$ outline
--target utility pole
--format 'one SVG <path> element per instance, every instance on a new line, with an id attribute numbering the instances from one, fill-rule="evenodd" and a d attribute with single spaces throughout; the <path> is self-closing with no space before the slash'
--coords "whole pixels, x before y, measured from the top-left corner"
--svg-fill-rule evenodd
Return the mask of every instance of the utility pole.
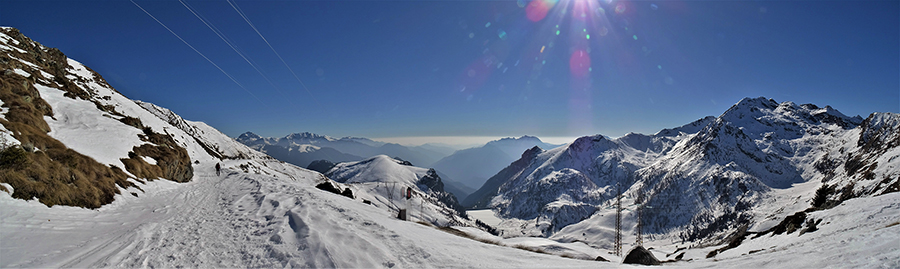
<path id="1" fill-rule="evenodd" d="M 621 201 L 622 196 L 620 183 L 617 183 L 616 186 L 617 190 L 616 211 L 616 227 L 615 248 L 615 252 L 616 256 L 622 256 L 622 245 L 621 238 L 622 240 L 621 231 L 621 214 L 622 210 Z"/>

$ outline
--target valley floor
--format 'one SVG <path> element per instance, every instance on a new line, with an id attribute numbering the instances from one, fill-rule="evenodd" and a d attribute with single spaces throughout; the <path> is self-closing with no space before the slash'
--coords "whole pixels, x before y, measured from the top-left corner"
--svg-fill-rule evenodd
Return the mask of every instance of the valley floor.
<path id="1" fill-rule="evenodd" d="M 146 193 L 133 189 L 140 197 L 135 197 L 126 192 L 113 203 L 98 210 L 56 206 L 49 208 L 37 202 L 13 199 L 6 192 L 0 192 L 0 267 L 343 267 L 395 267 L 404 268 L 449 267 L 499 268 L 622 267 L 617 261 L 607 263 L 566 258 L 484 243 L 443 232 L 428 226 L 394 219 L 389 212 L 337 195 L 311 188 L 317 173 L 300 173 L 290 180 L 228 168 L 218 177 L 213 170 L 197 166 L 193 182 L 181 184 L 160 180 L 142 186 Z M 694 260 L 667 264 L 666 267 L 723 267 L 746 268 L 771 267 L 837 267 L 898 268 L 900 262 L 900 192 L 867 199 L 855 199 L 831 210 L 811 214 L 824 220 L 819 231 L 801 236 L 794 234 L 748 240 L 738 248 L 721 253 L 714 259 L 705 259 L 704 254 L 717 247 L 687 250 L 685 258 Z M 654 249 L 658 258 L 665 259 L 665 253 L 674 251 L 674 245 L 657 245 Z M 234 167 L 239 163 L 227 163 L 226 167 Z"/>

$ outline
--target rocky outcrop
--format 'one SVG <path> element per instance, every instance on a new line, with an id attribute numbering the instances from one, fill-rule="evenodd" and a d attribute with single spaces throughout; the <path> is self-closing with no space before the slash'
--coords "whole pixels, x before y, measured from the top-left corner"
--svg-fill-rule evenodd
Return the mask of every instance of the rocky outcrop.
<path id="1" fill-rule="evenodd" d="M 660 261 L 648 250 L 641 246 L 637 246 L 630 251 L 629 252 L 623 261 L 623 263 L 628 264 L 655 265 L 661 265 Z"/>

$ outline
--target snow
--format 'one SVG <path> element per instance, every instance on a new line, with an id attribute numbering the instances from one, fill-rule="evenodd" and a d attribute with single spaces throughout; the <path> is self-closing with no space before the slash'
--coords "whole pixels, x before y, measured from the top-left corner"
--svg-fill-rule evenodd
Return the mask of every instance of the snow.
<path id="1" fill-rule="evenodd" d="M 7 35 L 4 33 L 0 32 L 0 43 L 7 44 L 18 45 L 20 42 Z M 12 27 L 2 27 L 4 30 Z"/>
<path id="2" fill-rule="evenodd" d="M 295 150 L 299 152 L 313 152 L 318 150 L 321 149 L 320 147 L 312 145 L 306 144 L 302 144 L 297 147 L 291 148 L 288 149 L 291 150 Z"/>
<path id="3" fill-rule="evenodd" d="M 32 68 L 40 70 L 41 68 L 38 66 L 30 62 L 26 61 L 13 57 L 10 58 L 13 60 L 15 60 L 24 64 Z"/>
<path id="4" fill-rule="evenodd" d="M 494 236 L 473 227 L 453 227 L 467 236 L 453 235 L 428 224 L 451 225 L 447 209 L 425 195 L 393 200 L 399 186 L 415 185 L 430 172 L 428 169 L 401 165 L 399 161 L 383 155 L 352 163 L 339 164 L 332 177 L 353 190 L 356 199 L 316 189 L 315 184 L 330 181 L 324 175 L 274 160 L 231 139 L 207 124 L 185 120 L 167 109 L 149 103 L 135 102 L 118 93 L 78 61 L 70 60 L 67 77 L 89 93 L 91 100 L 112 107 L 120 114 L 141 119 L 142 125 L 170 135 L 187 150 L 194 164 L 194 176 L 187 184 L 162 179 L 121 190 L 112 203 L 95 210 L 55 205 L 52 208 L 33 200 L 13 199 L 10 193 L 0 192 L 0 267 L 476 267 L 476 268 L 628 267 L 609 254 L 616 222 L 611 200 L 600 201 L 589 219 L 565 227 L 548 238 Z M 819 109 L 787 102 L 779 104 L 763 98 L 743 100 L 717 119 L 706 118 L 653 136 L 633 134 L 614 140 L 603 136 L 584 137 L 562 148 L 536 152 L 533 163 L 526 165 L 512 180 L 527 181 L 533 186 L 525 191 L 548 190 L 553 199 L 539 209 L 557 209 L 597 202 L 578 195 L 601 193 L 610 198 L 610 182 L 650 164 L 663 171 L 678 171 L 698 181 L 687 192 L 711 191 L 702 187 L 712 175 L 724 175 L 736 181 L 766 175 L 761 169 L 725 155 L 699 165 L 689 165 L 698 151 L 691 151 L 691 140 L 713 135 L 711 139 L 760 149 L 751 153 L 765 156 L 789 149 L 780 161 L 799 168 L 794 172 L 805 180 L 751 195 L 758 202 L 747 212 L 753 216 L 752 233 L 774 227 L 785 216 L 809 208 L 809 202 L 824 177 L 812 164 L 830 155 L 871 154 L 877 180 L 858 180 L 859 190 L 882 178 L 897 178 L 900 148 L 871 149 L 869 153 L 857 146 L 858 138 L 895 139 L 898 118 L 896 114 L 873 114 L 868 129 L 852 128 L 858 118 L 849 118 L 830 108 Z M 673 267 L 716 268 L 809 267 L 810 268 L 900 268 L 900 193 L 853 198 L 833 208 L 809 213 L 808 219 L 822 220 L 818 231 L 748 238 L 739 246 L 706 260 L 706 254 L 722 246 L 683 242 L 665 234 L 645 234 L 645 245 L 659 258 L 684 252 L 685 261 L 666 264 Z M 117 121 L 118 117 L 98 110 L 92 101 L 64 97 L 61 90 L 35 84 L 42 98 L 53 107 L 54 116 L 44 118 L 51 127 L 50 135 L 66 146 L 107 165 L 121 165 L 120 160 L 135 146 L 145 143 L 137 135 L 142 131 Z M 506 219 L 497 225 L 523 234 L 546 228 L 548 216 L 542 211 L 536 219 Z M 624 250 L 635 240 L 635 189 L 625 193 Z M 760 120 L 775 124 L 802 119 L 807 128 L 798 133 L 792 126 L 762 127 Z M 407 208 L 412 222 L 395 219 L 396 209 Z M 814 117 L 826 114 L 842 120 L 846 126 Z M 743 134 L 751 138 L 715 139 L 715 135 Z M 658 157 L 670 150 L 678 160 L 661 160 Z M 603 263 L 585 260 L 601 256 L 614 262 Z M 488 220 L 494 211 L 472 212 Z M 223 169 L 219 176 L 212 166 L 221 162 Z M 11 137 L 5 128 L 0 128 L 0 138 Z M 731 130 L 720 119 L 733 119 Z M 722 212 L 714 205 L 702 212 Z M 11 57 L 41 72 L 35 65 Z M 300 137 L 334 140 L 305 134 Z M 552 217 L 570 217 L 578 214 L 558 214 Z M 0 103 L 0 117 L 8 111 Z M 228 158 L 215 158 L 207 150 Z M 545 255 L 517 248 L 547 252 Z M 710 125 L 723 123 L 714 131 Z M 842 164 L 835 172 L 844 173 Z"/>
<path id="5" fill-rule="evenodd" d="M 397 183 L 411 185 L 415 185 L 421 176 L 425 175 L 428 169 L 411 166 L 399 165 L 399 161 L 385 155 L 379 155 L 357 162 L 351 162 L 339 163 L 328 172 L 329 176 L 338 182 L 349 183 L 379 182 L 386 183 Z"/>
<path id="6" fill-rule="evenodd" d="M 17 74 L 27 78 L 31 76 L 32 75 L 28 73 L 21 69 L 20 69 L 17 68 L 12 70 Z"/>
<path id="7" fill-rule="evenodd" d="M 142 159 L 149 164 L 154 165 L 156 165 L 157 164 L 156 160 L 150 157 L 145 156 L 141 156 Z"/>
<path id="8" fill-rule="evenodd" d="M 0 220 L 0 247 L 4 250 L 0 267 L 315 267 L 365 268 L 380 267 L 418 268 L 437 267 L 580 267 L 597 266 L 596 262 L 562 258 L 479 242 L 440 231 L 428 226 L 394 219 L 388 212 L 345 197 L 314 189 L 310 185 L 320 176 L 316 173 L 270 161 L 252 161 L 265 170 L 281 170 L 294 175 L 295 180 L 280 179 L 264 174 L 245 173 L 229 168 L 218 178 L 209 166 L 195 166 L 195 181 L 182 184 L 155 180 L 143 187 L 147 192 L 135 197 L 124 195 L 111 204 L 96 210 L 59 206 L 49 208 L 37 202 L 12 199 L 7 193 L 0 193 Z M 233 167 L 247 160 L 225 161 L 226 167 Z"/>
<path id="9" fill-rule="evenodd" d="M 128 159 L 128 153 L 134 147 L 144 143 L 137 136 L 143 132 L 136 128 L 122 128 L 123 124 L 114 118 L 104 116 L 105 113 L 97 109 L 95 105 L 89 101 L 64 97 L 62 91 L 38 84 L 34 84 L 41 96 L 54 110 L 54 117 L 43 116 L 50 128 L 48 135 L 60 141 L 73 150 L 90 157 L 103 164 L 122 166 L 120 159 Z M 96 130 L 104 130 L 101 134 Z"/>
<path id="10" fill-rule="evenodd" d="M 801 268 L 900 268 L 900 211 L 900 192 L 880 196 L 861 199 L 851 199 L 832 209 L 810 213 L 807 218 L 822 219 L 817 231 L 800 235 L 796 232 L 791 234 L 767 235 L 754 239 L 746 240 L 736 248 L 728 250 L 716 256 L 716 262 L 697 267 L 759 268 L 768 267 Z M 755 250 L 762 250 L 753 254 L 748 253 Z M 692 266 L 701 264 L 688 263 Z"/>
<path id="11" fill-rule="evenodd" d="M 483 210 L 468 210 L 467 213 L 468 215 L 477 219 L 483 222 L 488 225 L 496 227 L 501 223 L 502 219 L 497 216 L 493 210 L 489 209 L 485 209 Z"/>
<path id="12" fill-rule="evenodd" d="M 181 117 L 170 110 L 148 102 L 138 101 L 133 101 L 137 105 L 153 115 L 157 118 L 162 120 L 184 132 L 185 134 L 190 135 L 190 139 L 196 142 L 202 143 L 224 157 L 235 158 L 268 158 L 266 155 L 250 149 L 249 147 L 235 141 L 206 123 L 186 120 Z"/>
<path id="13" fill-rule="evenodd" d="M 392 212 L 397 212 L 401 209 L 407 209 L 407 214 L 411 220 L 420 221 L 440 226 L 457 225 L 463 224 L 474 225 L 473 221 L 464 218 L 449 205 L 446 200 L 442 201 L 441 198 L 449 194 L 440 189 L 439 190 L 431 189 L 422 179 L 438 175 L 429 175 L 429 169 L 406 165 L 400 161 L 385 155 L 378 155 L 361 161 L 355 162 L 340 163 L 325 173 L 327 176 L 338 182 L 346 184 L 357 198 L 371 202 L 374 207 L 387 209 Z M 413 189 L 411 200 L 405 198 L 405 192 L 407 188 Z"/>
<path id="14" fill-rule="evenodd" d="M 17 47 L 12 47 L 0 44 L 0 50 L 9 51 L 15 50 L 19 52 L 20 53 L 25 53 L 27 52 Z M 15 41 L 7 36 L 2 34 L 0 34 L 0 38 L 2 38 L 10 40 Z"/>
<path id="15" fill-rule="evenodd" d="M 13 134 L 0 123 L 0 148 L 5 146 L 20 145 L 21 143 L 11 135 Z M 4 102 L 0 99 L 0 118 L 5 119 L 5 114 L 10 110 L 6 107 L 4 107 Z"/>

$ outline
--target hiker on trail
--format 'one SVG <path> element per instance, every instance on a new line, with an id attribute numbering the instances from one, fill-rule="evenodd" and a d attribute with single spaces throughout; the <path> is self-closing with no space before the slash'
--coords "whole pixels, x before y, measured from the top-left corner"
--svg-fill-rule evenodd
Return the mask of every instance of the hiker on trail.
<path id="1" fill-rule="evenodd" d="M 218 177 L 220 174 L 220 170 L 221 168 L 219 163 L 217 163 L 215 167 L 217 175 Z"/>

